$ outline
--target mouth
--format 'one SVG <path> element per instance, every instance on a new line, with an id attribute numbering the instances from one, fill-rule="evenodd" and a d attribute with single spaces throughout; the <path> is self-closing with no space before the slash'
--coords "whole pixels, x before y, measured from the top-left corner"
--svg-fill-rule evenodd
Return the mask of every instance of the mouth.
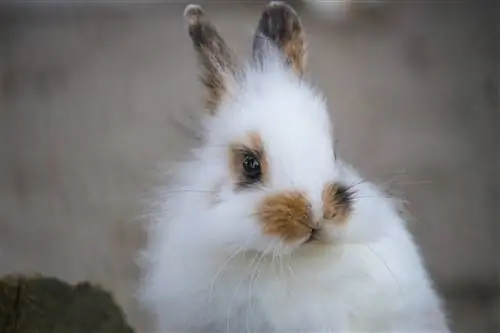
<path id="1" fill-rule="evenodd" d="M 310 243 L 319 241 L 319 235 L 321 231 L 322 230 L 316 229 L 311 229 L 311 231 L 309 237 L 302 243 L 304 244 L 308 244 Z"/>

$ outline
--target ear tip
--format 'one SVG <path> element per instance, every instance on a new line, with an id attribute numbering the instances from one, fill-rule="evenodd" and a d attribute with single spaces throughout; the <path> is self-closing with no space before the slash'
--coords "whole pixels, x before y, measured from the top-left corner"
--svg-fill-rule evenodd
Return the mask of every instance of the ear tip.
<path id="1" fill-rule="evenodd" d="M 275 0 L 268 3 L 265 10 L 276 9 L 292 13 L 293 15 L 297 15 L 296 12 L 293 8 L 293 7 L 286 3 L 287 2 Z"/>
<path id="2" fill-rule="evenodd" d="M 189 25 L 193 25 L 197 24 L 204 15 L 204 11 L 202 7 L 200 5 L 194 4 L 190 4 L 185 7 L 183 15 Z"/>
<path id="3" fill-rule="evenodd" d="M 283 1 L 270 1 L 265 7 L 262 13 L 259 25 L 262 30 L 266 27 L 270 27 L 277 24 L 279 27 L 282 23 L 285 26 L 289 26 L 289 25 L 300 28 L 301 22 L 299 16 L 293 7 Z M 274 25 L 273 22 L 277 22 Z"/>

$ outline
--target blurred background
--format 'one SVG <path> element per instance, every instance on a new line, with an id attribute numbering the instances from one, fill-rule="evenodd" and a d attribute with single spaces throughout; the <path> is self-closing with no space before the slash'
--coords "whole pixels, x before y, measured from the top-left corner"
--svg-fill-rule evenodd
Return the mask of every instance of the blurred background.
<path id="1" fill-rule="evenodd" d="M 28 2 L 0 0 L 0 275 L 15 272 L 38 272 L 71 281 L 92 280 L 112 290 L 139 332 L 147 332 L 147 315 L 140 312 L 133 298 L 139 273 L 134 263 L 135 251 L 143 244 L 142 218 L 149 189 L 156 183 L 159 166 L 182 157 L 197 141 L 202 92 L 197 81 L 196 60 L 181 16 L 186 1 L 129 2 L 123 1 L 76 1 Z M 341 22 L 320 18 L 297 6 L 309 36 L 311 79 L 325 91 L 334 119 L 339 154 L 369 177 L 407 200 L 413 218 L 411 226 L 432 274 L 447 301 L 455 332 L 500 332 L 500 232 L 499 111 L 498 107 L 500 64 L 498 59 L 500 11 L 494 1 L 388 1 L 376 9 L 354 11 Z M 239 56 L 248 56 L 256 23 L 265 1 L 202 1 L 208 14 Z"/>

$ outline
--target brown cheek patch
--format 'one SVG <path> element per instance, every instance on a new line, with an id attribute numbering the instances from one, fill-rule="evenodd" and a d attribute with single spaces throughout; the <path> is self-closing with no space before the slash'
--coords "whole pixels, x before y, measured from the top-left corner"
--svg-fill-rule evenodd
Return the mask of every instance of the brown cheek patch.
<path id="1" fill-rule="evenodd" d="M 243 172 L 242 167 L 243 159 L 246 153 L 250 152 L 259 158 L 261 168 L 262 176 L 260 184 L 264 184 L 268 182 L 269 178 L 269 166 L 267 156 L 266 156 L 262 140 L 259 134 L 255 132 L 249 132 L 246 136 L 243 142 L 237 142 L 230 145 L 229 150 L 229 167 L 231 175 L 236 184 L 243 184 L 245 180 L 243 176 Z"/>
<path id="2" fill-rule="evenodd" d="M 311 231 L 310 225 L 312 224 L 311 219 L 312 214 L 310 204 L 305 196 L 299 192 L 289 192 L 267 197 L 260 205 L 258 211 L 258 215 L 262 224 L 264 233 L 270 236 L 277 237 L 288 243 L 300 240 L 310 235 Z"/>
<path id="3" fill-rule="evenodd" d="M 322 194 L 323 206 L 323 215 L 324 219 L 333 221 L 337 223 L 342 223 L 346 222 L 352 209 L 352 204 L 350 196 L 345 187 L 341 186 L 337 184 L 329 184 L 325 186 Z"/>

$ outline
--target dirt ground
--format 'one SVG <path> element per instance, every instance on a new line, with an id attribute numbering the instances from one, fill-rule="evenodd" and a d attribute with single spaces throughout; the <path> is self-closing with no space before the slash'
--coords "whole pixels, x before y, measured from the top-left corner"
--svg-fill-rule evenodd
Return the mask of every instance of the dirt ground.
<path id="1" fill-rule="evenodd" d="M 196 143 L 195 129 L 199 121 L 201 92 L 197 83 L 195 59 L 182 18 L 183 3 L 157 5 L 99 6 L 56 5 L 0 7 L 0 273 L 36 271 L 74 281 L 90 278 L 112 290 L 136 327 L 147 331 L 147 321 L 134 302 L 138 271 L 132 259 L 144 240 L 141 228 L 144 198 L 156 180 L 158 165 L 179 158 Z M 325 24 L 304 13 L 303 20 L 310 38 L 310 70 L 313 81 L 325 91 L 334 117 L 339 153 L 370 178 L 389 186 L 409 201 L 413 217 L 412 227 L 433 275 L 447 297 L 456 332 L 494 332 L 500 313 L 498 277 L 500 273 L 498 206 L 498 146 L 494 140 L 498 123 L 496 103 L 499 90 L 495 80 L 495 63 L 494 12 L 485 2 L 396 2 L 375 15 L 362 13 L 343 25 Z M 239 55 L 247 56 L 262 2 L 206 4 L 207 12 Z"/>

